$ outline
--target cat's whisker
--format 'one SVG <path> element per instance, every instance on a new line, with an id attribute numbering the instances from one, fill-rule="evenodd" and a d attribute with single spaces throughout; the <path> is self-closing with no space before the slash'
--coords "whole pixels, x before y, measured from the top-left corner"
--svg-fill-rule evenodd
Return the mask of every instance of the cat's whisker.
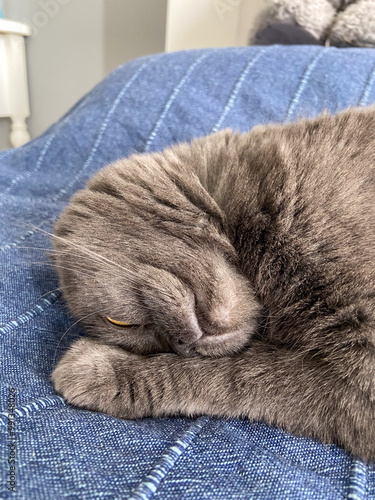
<path id="1" fill-rule="evenodd" d="M 81 268 L 74 268 L 63 266 L 57 264 L 40 261 L 30 261 L 29 264 L 38 264 L 47 266 L 55 268 L 59 268 L 64 269 L 75 272 L 80 272 L 78 273 L 84 274 L 92 278 L 96 276 L 87 272 Z"/>
<path id="2" fill-rule="evenodd" d="M 16 248 L 21 249 L 37 250 L 50 251 L 52 252 L 54 250 L 50 247 L 51 248 L 40 247 L 26 246 L 22 246 L 16 245 Z"/>
<path id="3" fill-rule="evenodd" d="M 60 255 L 79 256 L 81 258 L 82 254 L 73 254 L 66 249 L 58 250 L 51 248 L 53 247 L 47 248 L 42 247 L 22 246 L 18 246 L 15 248 L 29 250 L 33 250 L 38 251 L 36 250 L 41 250 L 51 255 L 59 254 Z M 83 255 L 83 256 L 91 259 L 95 261 L 97 261 L 97 259 L 95 259 L 91 256 L 87 255 Z"/>
<path id="4" fill-rule="evenodd" d="M 84 257 L 94 262 L 98 262 L 98 259 L 93 257 L 89 255 L 81 254 L 75 254 L 65 249 L 66 250 L 56 250 L 51 248 L 33 247 L 16 247 L 19 248 L 33 250 L 42 250 L 49 254 L 50 256 L 57 255 L 64 255 L 72 257 L 80 257 L 78 258 Z"/>
<path id="5" fill-rule="evenodd" d="M 54 292 L 62 291 L 61 287 L 57 287 L 57 288 L 50 290 L 37 298 L 36 300 L 38 301 L 44 297 Z M 65 285 L 64 288 L 65 289 L 71 288 L 75 288 L 75 285 Z"/>
<path id="6" fill-rule="evenodd" d="M 13 224 L 21 228 L 26 228 L 30 229 L 31 228 L 39 230 L 42 230 L 39 227 L 25 221 L 9 216 L 9 219 L 13 220 Z"/>
<path id="7" fill-rule="evenodd" d="M 87 270 L 80 268 L 75 268 L 59 265 L 60 264 L 51 263 L 43 261 L 29 261 L 29 264 L 38 264 L 47 266 L 55 268 L 59 268 L 68 270 L 73 272 L 77 272 L 84 275 L 88 276 L 91 278 L 95 278 L 95 274 L 87 272 Z M 135 284 L 130 283 L 130 287 L 131 286 L 133 291 L 138 292 L 140 291 L 139 287 Z M 171 297 L 169 294 L 165 293 L 163 294 L 167 296 Z M 163 293 L 162 291 L 159 290 L 160 293 Z M 68 286 L 64 286 L 65 289 Z"/>
<path id="8" fill-rule="evenodd" d="M 126 275 L 127 279 L 137 285 L 138 283 L 139 276 L 135 273 L 121 265 L 91 250 L 70 241 L 65 238 L 55 235 L 36 226 L 29 224 L 29 226 L 38 231 L 53 238 L 57 239 L 72 247 L 76 248 L 82 252 L 86 257 L 90 258 L 94 261 L 96 260 L 102 263 L 106 263 L 114 266 L 119 268 L 127 273 Z M 158 292 L 170 298 L 171 296 L 167 293 L 162 290 L 155 288 Z M 52 249 L 50 253 L 58 252 Z M 147 285 L 151 288 L 154 288 L 149 284 Z"/>
<path id="9" fill-rule="evenodd" d="M 87 249 L 87 251 L 95 255 L 91 255 L 83 252 L 85 249 L 83 247 L 78 249 L 83 253 L 83 257 L 90 259 L 94 262 L 100 262 L 109 266 L 113 265 L 120 268 L 127 273 L 125 277 L 129 280 L 131 287 L 132 285 L 136 291 L 139 287 L 139 275 L 126 268 L 115 262 Z M 171 298 L 171 295 L 164 291 L 154 287 L 149 283 L 145 279 L 143 286 L 148 286 L 148 287 L 156 290 L 160 293 L 169 298 Z M 63 239 L 66 244 L 71 244 L 68 240 Z M 71 255 L 67 252 L 62 250 L 61 253 L 65 253 Z M 72 244 L 75 248 L 76 245 Z"/>
<path id="10" fill-rule="evenodd" d="M 62 341 L 72 328 L 80 322 L 89 317 L 99 313 L 96 311 L 91 313 L 90 313 L 83 317 L 78 320 L 71 325 L 64 333 L 60 339 L 55 349 L 55 351 L 53 361 L 53 367 L 55 366 L 57 351 Z"/>
<path id="11" fill-rule="evenodd" d="M 115 266 L 126 272 L 127 279 L 129 280 L 133 290 L 138 291 L 139 287 L 139 276 L 123 266 L 89 249 L 85 248 L 80 245 L 73 243 L 62 237 L 60 237 L 31 224 L 24 224 L 31 227 L 41 233 L 64 242 L 71 247 L 77 248 L 81 253 L 80 255 L 92 260 L 94 262 L 98 262 Z M 56 250 L 52 248 L 35 247 L 27 246 L 18 246 L 18 248 L 41 250 L 44 250 L 53 254 L 70 254 L 64 250 Z M 172 298 L 170 294 L 153 286 L 145 280 L 144 280 L 148 287 L 169 298 Z M 95 276 L 88 273 L 84 273 L 81 269 L 72 269 L 65 267 L 65 269 L 84 274 L 92 277 Z M 54 263 L 42 262 L 30 262 L 64 268 L 60 266 Z"/>
<path id="12" fill-rule="evenodd" d="M 38 301 L 44 297 L 52 293 L 59 291 L 61 291 L 61 289 L 62 288 L 58 287 L 57 288 L 50 290 L 37 298 L 36 300 Z"/>

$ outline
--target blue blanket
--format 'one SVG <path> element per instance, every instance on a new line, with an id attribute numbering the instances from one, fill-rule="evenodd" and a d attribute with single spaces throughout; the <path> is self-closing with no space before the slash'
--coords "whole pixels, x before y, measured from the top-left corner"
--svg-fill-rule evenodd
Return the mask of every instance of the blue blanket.
<path id="1" fill-rule="evenodd" d="M 94 498 L 169 499 L 335 499 L 349 498 L 358 500 L 375 498 L 375 468 L 350 457 L 338 447 L 295 436 L 263 423 L 203 417 L 195 419 L 176 418 L 127 421 L 68 406 L 54 391 L 50 378 L 54 364 L 73 340 L 83 333 L 67 312 L 48 253 L 54 221 L 75 191 L 81 188 L 92 174 L 108 163 L 136 152 L 152 151 L 227 127 L 246 131 L 259 123 L 292 121 L 301 117 L 314 116 L 326 109 L 335 112 L 349 106 L 365 106 L 375 101 L 375 51 L 368 49 L 338 49 L 315 46 L 297 47 L 270 46 L 196 51 L 159 55 L 135 60 L 117 69 L 44 134 L 21 148 L 0 153 L 0 248 L 1 270 L 0 297 L 0 498 L 35 499 L 90 499 Z"/>

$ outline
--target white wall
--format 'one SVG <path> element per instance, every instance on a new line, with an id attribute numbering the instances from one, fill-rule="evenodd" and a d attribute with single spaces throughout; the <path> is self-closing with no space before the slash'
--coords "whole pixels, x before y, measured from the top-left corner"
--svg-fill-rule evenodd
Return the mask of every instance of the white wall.
<path id="1" fill-rule="evenodd" d="M 104 66 L 106 74 L 119 65 L 125 62 L 140 56 L 164 51 L 165 43 L 167 0 L 105 0 L 104 51 L 105 49 Z"/>
<path id="2" fill-rule="evenodd" d="M 33 35 L 27 39 L 26 49 L 27 53 L 31 116 L 28 121 L 29 130 L 32 137 L 36 137 L 63 114 L 85 93 L 103 77 L 103 8 L 102 1 L 91 0 L 39 0 L 8 0 L 5 6 L 6 17 L 30 23 L 33 28 Z"/>
<path id="3" fill-rule="evenodd" d="M 242 46 L 248 44 L 249 31 L 260 11 L 266 7 L 268 0 L 173 0 L 168 3 L 168 8 L 166 42 L 166 51 L 172 51 L 197 48 L 211 47 Z"/>
<path id="4" fill-rule="evenodd" d="M 35 32 L 27 41 L 27 52 L 31 115 L 28 122 L 31 137 L 36 137 L 59 118 L 80 98 L 117 66 L 133 58 L 155 52 L 164 51 L 166 8 L 167 0 L 5 0 L 5 17 L 27 22 L 33 26 Z M 10 147 L 9 141 L 10 121 L 6 119 L 0 119 L 0 150 Z"/>
<path id="5" fill-rule="evenodd" d="M 266 0 L 5 0 L 5 17 L 27 22 L 34 27 L 34 34 L 27 41 L 27 52 L 31 116 L 28 121 L 31 136 L 36 137 L 61 116 L 81 97 L 118 65 L 136 57 L 166 50 L 171 51 L 195 48 L 246 45 L 249 29 L 254 19 Z M 0 150 L 10 147 L 9 140 L 10 123 L 8 119 L 0 119 Z"/>

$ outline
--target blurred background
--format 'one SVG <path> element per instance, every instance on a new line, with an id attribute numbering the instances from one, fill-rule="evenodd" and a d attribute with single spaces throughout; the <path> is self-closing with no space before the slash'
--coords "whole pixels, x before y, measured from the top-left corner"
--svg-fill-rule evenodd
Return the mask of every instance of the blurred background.
<path id="1" fill-rule="evenodd" d="M 0 0 L 0 17 L 2 9 L 4 18 L 25 23 L 31 27 L 31 36 L 24 37 L 26 45 L 26 60 L 30 106 L 30 117 L 26 120 L 31 138 L 37 137 L 59 118 L 80 98 L 117 66 L 139 56 L 166 51 L 174 51 L 195 48 L 247 45 L 249 29 L 267 0 Z M 10 119 L 4 116 L 0 121 L 0 150 L 10 148 Z M 1 86 L 1 72 L 4 66 L 5 48 L 2 52 L 0 43 L 0 90 Z M 0 42 L 2 35 L 0 18 Z M 0 91 L 0 110 L 2 96 Z"/>

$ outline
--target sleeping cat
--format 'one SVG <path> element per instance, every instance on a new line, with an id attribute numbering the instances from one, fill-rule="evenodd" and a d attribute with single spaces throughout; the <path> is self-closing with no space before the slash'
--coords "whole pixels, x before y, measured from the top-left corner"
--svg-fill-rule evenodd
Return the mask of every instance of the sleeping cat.
<path id="1" fill-rule="evenodd" d="M 71 404 L 123 418 L 131 418 L 205 414 L 260 419 L 295 433 L 340 445 L 355 456 L 368 460 L 375 460 L 375 108 L 348 110 L 334 116 L 326 115 L 288 125 L 259 126 L 242 135 L 227 130 L 152 154 L 131 156 L 99 171 L 73 198 L 55 226 L 54 258 L 65 299 L 72 313 L 84 327 L 89 337 L 79 339 L 64 355 L 51 375 L 56 389 Z"/>

